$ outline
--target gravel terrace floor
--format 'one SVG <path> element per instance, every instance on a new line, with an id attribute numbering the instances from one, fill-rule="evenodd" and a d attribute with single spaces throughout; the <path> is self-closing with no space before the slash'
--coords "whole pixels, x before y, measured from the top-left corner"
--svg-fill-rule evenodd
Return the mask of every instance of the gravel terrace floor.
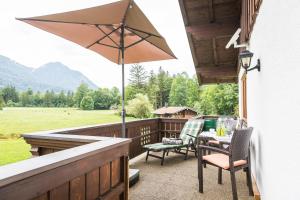
<path id="1" fill-rule="evenodd" d="M 204 170 L 204 193 L 202 194 L 198 192 L 197 161 L 191 152 L 188 160 L 183 160 L 183 155 L 171 153 L 165 160 L 164 166 L 160 166 L 160 160 L 152 157 L 149 157 L 147 164 L 145 161 L 145 154 L 144 154 L 130 161 L 130 168 L 140 170 L 140 179 L 129 191 L 129 200 L 194 200 L 198 199 L 209 200 L 219 200 L 232 199 L 231 190 L 231 185 L 229 172 L 223 170 L 223 184 L 221 185 L 217 184 L 217 168 L 212 166 L 207 166 Z M 242 170 L 236 173 L 238 196 L 240 200 L 249 200 L 254 198 L 248 195 L 248 188 L 246 184 L 246 175 Z"/>

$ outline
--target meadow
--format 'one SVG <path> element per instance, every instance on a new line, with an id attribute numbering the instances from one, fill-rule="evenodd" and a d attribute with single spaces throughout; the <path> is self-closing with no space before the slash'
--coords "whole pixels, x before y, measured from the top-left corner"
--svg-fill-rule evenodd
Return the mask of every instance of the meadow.
<path id="1" fill-rule="evenodd" d="M 29 152 L 30 148 L 30 145 L 26 144 L 22 138 L 19 138 L 22 133 L 27 133 L 39 131 L 63 128 L 76 127 L 88 125 L 103 124 L 108 123 L 121 122 L 121 117 L 116 114 L 116 111 L 108 110 L 102 110 L 84 111 L 74 108 L 4 108 L 0 113 L 0 166 L 6 164 L 11 163 L 29 158 L 31 156 Z M 128 121 L 135 119 L 133 118 L 127 118 Z"/>

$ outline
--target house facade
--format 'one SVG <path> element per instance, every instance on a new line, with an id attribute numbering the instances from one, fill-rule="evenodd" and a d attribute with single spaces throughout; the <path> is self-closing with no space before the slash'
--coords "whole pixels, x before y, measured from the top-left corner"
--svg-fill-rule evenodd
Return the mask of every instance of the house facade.
<path id="1" fill-rule="evenodd" d="M 186 107 L 163 107 L 154 111 L 154 112 L 152 113 L 161 118 L 169 118 L 186 119 L 190 119 L 196 116 L 197 116 L 197 112 L 190 108 Z"/>
<path id="2" fill-rule="evenodd" d="M 207 1 L 179 0 L 198 79 L 200 84 L 221 83 L 227 83 L 234 82 L 239 83 L 239 93 L 240 116 L 245 118 L 249 126 L 255 127 L 251 140 L 252 173 L 262 199 L 299 199 L 300 193 L 299 187 L 300 183 L 300 173 L 297 173 L 300 162 L 299 155 L 300 129 L 297 123 L 300 110 L 300 96 L 297 89 L 300 85 L 300 69 L 298 60 L 300 53 L 300 1 L 296 0 L 283 1 L 279 0 L 237 0 Z M 238 27 L 242 29 L 237 44 L 248 43 L 248 50 L 253 53 L 251 67 L 256 66 L 260 58 L 261 71 L 255 70 L 247 72 L 240 67 L 239 54 L 247 48 L 224 48 Z"/>
<path id="3" fill-rule="evenodd" d="M 249 49 L 254 55 L 251 62 L 254 67 L 257 63 L 258 58 L 261 62 L 261 72 L 253 71 L 246 74 L 241 69 L 239 73 L 240 95 L 240 105 L 245 105 L 241 107 L 240 114 L 246 116 L 249 125 L 255 127 L 255 131 L 252 137 L 251 152 L 253 164 L 252 169 L 262 197 L 262 199 L 299 199 L 300 193 L 299 187 L 300 183 L 300 174 L 297 173 L 300 162 L 299 155 L 300 129 L 297 122 L 300 111 L 300 94 L 297 92 L 300 85 L 300 71 L 298 59 L 300 54 L 300 1 L 296 0 L 283 1 L 279 0 L 264 0 L 261 5 L 249 39 Z"/>

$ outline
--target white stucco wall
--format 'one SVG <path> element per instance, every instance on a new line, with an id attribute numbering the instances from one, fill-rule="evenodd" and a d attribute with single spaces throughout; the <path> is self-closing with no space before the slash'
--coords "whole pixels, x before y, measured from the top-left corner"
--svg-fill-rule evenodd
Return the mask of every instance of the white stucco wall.
<path id="1" fill-rule="evenodd" d="M 285 200 L 289 199 L 294 200 L 300 199 L 300 0 L 263 0 L 263 2 L 253 30 L 250 42 L 250 50 L 255 54 L 251 64 L 255 65 L 257 57 L 261 59 L 261 72 L 253 71 L 248 73 L 247 89 L 248 113 L 248 124 L 255 128 L 252 139 L 251 149 L 252 151 L 252 170 L 256 180 L 263 199 L 270 200 Z"/>

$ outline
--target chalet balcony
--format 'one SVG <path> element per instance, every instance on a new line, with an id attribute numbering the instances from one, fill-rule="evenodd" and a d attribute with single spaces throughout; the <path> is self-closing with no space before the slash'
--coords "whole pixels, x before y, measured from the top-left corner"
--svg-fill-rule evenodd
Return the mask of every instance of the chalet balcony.
<path id="1" fill-rule="evenodd" d="M 207 166 L 204 171 L 204 194 L 198 193 L 197 160 L 192 152 L 185 161 L 184 156 L 171 153 L 166 157 L 164 166 L 160 166 L 160 160 L 151 157 L 146 164 L 143 145 L 160 141 L 162 137 L 174 135 L 178 135 L 187 119 L 147 119 L 126 123 L 126 139 L 119 138 L 121 133 L 121 123 L 41 132 L 22 135 L 27 143 L 31 144 L 31 152 L 34 158 L 17 163 L 0 167 L 0 200 L 23 199 L 37 199 L 41 200 L 60 199 L 137 199 L 188 199 L 232 199 L 229 173 L 224 172 L 222 185 L 217 184 L 217 168 Z M 239 199 L 254 199 L 248 195 L 245 172 L 237 172 L 236 178 L 238 189 Z M 128 167 L 140 170 L 139 181 L 128 190 L 129 186 Z"/>

